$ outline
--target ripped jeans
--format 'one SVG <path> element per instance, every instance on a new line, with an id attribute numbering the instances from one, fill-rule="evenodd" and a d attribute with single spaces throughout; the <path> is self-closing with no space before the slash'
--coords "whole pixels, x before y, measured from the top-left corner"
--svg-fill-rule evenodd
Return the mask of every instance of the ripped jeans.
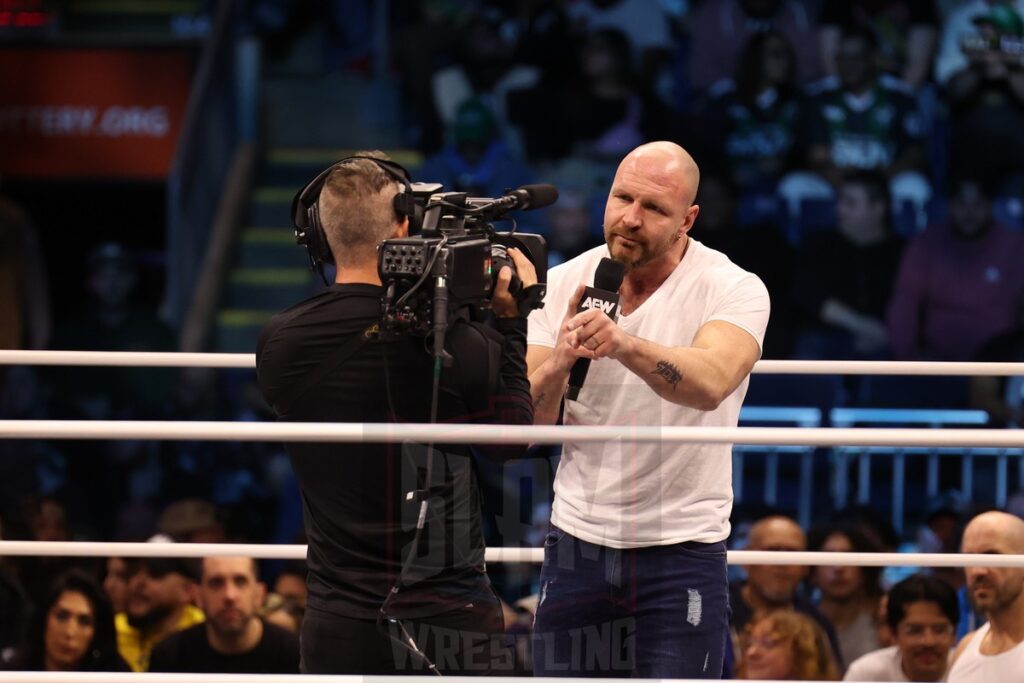
<path id="1" fill-rule="evenodd" d="M 684 542 L 679 544 L 628 549 L 618 549 L 587 543 L 553 526 L 545 539 L 545 557 L 541 574 L 541 588 L 533 638 L 533 669 L 536 676 L 676 678 L 707 679 L 721 678 L 729 620 L 729 605 L 725 543 Z"/>

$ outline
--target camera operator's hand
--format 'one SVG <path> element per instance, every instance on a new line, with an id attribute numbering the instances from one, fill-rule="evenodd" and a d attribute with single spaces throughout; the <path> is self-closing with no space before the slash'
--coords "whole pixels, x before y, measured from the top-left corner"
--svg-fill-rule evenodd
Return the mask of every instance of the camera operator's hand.
<path id="1" fill-rule="evenodd" d="M 500 318 L 511 318 L 520 316 L 518 303 L 514 297 L 509 291 L 512 275 L 511 267 L 503 266 L 499 272 L 496 286 L 491 301 L 491 307 L 496 316 Z M 537 283 L 536 270 L 527 257 L 514 247 L 509 247 L 508 252 L 509 257 L 515 265 L 518 276 L 522 283 L 523 289 Z"/>

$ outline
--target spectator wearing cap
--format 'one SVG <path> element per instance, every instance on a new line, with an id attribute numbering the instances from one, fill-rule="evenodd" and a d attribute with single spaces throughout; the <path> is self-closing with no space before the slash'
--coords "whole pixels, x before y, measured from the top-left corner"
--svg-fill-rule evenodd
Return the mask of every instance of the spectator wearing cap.
<path id="1" fill-rule="evenodd" d="M 973 0 L 964 3 L 950 14 L 944 26 L 935 67 L 936 80 L 945 90 L 952 122 L 951 167 L 964 175 L 982 178 L 991 184 L 1000 183 L 999 192 L 1019 191 L 1024 184 L 1024 18 L 1024 1 Z"/>
<path id="2" fill-rule="evenodd" d="M 458 108 L 455 119 L 450 128 L 451 142 L 436 154 L 426 159 L 417 174 L 423 181 L 443 183 L 446 191 L 467 192 L 470 196 L 499 197 L 507 190 L 534 182 L 534 173 L 511 152 L 499 128 L 492 109 L 481 98 L 473 97 L 463 102 Z M 517 216 L 520 229 L 546 231 L 547 225 L 543 213 L 533 212 Z"/>
<path id="3" fill-rule="evenodd" d="M 247 557 L 216 557 L 203 559 L 198 593 L 200 604 L 207 617 L 206 621 L 167 636 L 153 649 L 150 672 L 214 673 L 299 673 L 299 644 L 297 634 L 257 616 L 266 594 L 266 587 L 259 579 L 255 560 Z"/>
<path id="4" fill-rule="evenodd" d="M 493 111 L 481 98 L 471 97 L 458 106 L 454 120 L 449 128 L 450 142 L 437 154 L 427 158 L 417 174 L 424 182 L 441 182 L 447 191 L 467 192 L 472 196 L 500 196 L 506 189 L 517 187 L 532 181 L 532 172 L 523 164 L 516 160 L 501 137 Z"/>
<path id="5" fill-rule="evenodd" d="M 56 327 L 53 342 L 54 349 L 141 351 L 170 351 L 177 347 L 171 330 L 159 319 L 154 310 L 143 305 L 137 300 L 139 292 L 139 266 L 135 254 L 122 244 L 108 241 L 95 247 L 88 256 L 86 279 L 88 300 Z M 102 419 L 120 419 L 157 416 L 173 392 L 173 375 L 165 371 L 100 368 L 63 368 L 53 379 L 65 395 L 59 408 L 74 417 Z"/>
<path id="6" fill-rule="evenodd" d="M 217 510 L 213 504 L 201 499 L 185 499 L 169 504 L 161 514 L 157 523 L 159 533 L 166 535 L 176 542 L 195 543 L 222 543 L 227 540 Z"/>
<path id="7" fill-rule="evenodd" d="M 155 644 L 170 634 L 204 621 L 204 613 L 193 604 L 199 575 L 198 569 L 192 560 L 171 558 L 144 558 L 127 561 L 128 587 L 126 610 L 115 617 L 118 649 L 122 657 L 135 672 L 148 671 L 151 653 Z"/>
<path id="8" fill-rule="evenodd" d="M 107 242 L 98 245 L 87 255 L 84 299 L 55 328 L 52 344 L 54 349 L 97 351 L 174 351 L 177 345 L 173 332 L 157 316 L 155 308 L 140 301 L 139 283 L 140 271 L 136 254 L 119 243 Z M 173 396 L 176 370 L 169 368 L 133 368 L 73 367 L 47 372 L 52 398 L 51 417 L 65 419 L 153 419 L 164 417 Z M 155 467 L 158 443 L 151 441 L 122 441 L 112 443 L 93 441 L 62 444 L 61 450 L 67 457 L 64 477 L 70 495 L 82 495 L 89 500 L 90 516 L 100 535 L 112 535 L 119 508 L 135 496 L 142 497 L 143 479 L 155 479 L 146 469 Z"/>
<path id="9" fill-rule="evenodd" d="M 542 72 L 538 67 L 524 63 L 516 54 L 516 46 L 508 31 L 503 30 L 507 17 L 497 6 L 466 10 L 466 20 L 453 31 L 457 36 L 450 65 L 437 70 L 431 77 L 432 102 L 437 118 L 446 130 L 456 122 L 460 106 L 469 99 L 479 98 L 488 101 L 501 128 L 507 121 L 507 97 L 512 90 L 533 86 L 538 80 Z M 444 32 L 451 32 L 452 26 L 445 26 Z"/>

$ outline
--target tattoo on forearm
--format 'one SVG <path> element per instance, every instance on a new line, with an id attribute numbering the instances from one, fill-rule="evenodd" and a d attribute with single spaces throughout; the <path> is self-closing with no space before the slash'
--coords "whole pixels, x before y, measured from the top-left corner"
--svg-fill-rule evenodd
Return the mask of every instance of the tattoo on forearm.
<path id="1" fill-rule="evenodd" d="M 542 405 L 546 398 L 546 392 L 540 392 L 534 400 L 534 405 Z"/>
<path id="2" fill-rule="evenodd" d="M 668 361 L 662 360 L 657 363 L 656 368 L 650 373 L 660 377 L 673 386 L 673 391 L 683 376 L 680 371 L 674 364 Z"/>

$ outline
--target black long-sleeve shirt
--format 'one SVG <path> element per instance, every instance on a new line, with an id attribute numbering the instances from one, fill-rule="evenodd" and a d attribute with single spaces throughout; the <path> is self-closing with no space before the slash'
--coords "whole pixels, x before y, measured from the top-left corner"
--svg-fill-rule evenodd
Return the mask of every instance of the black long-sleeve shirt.
<path id="1" fill-rule="evenodd" d="M 407 492 L 425 488 L 426 444 L 400 443 L 290 443 L 288 449 L 302 494 L 308 544 L 309 604 L 314 609 L 357 618 L 374 619 L 388 591 L 398 576 L 413 537 L 420 502 L 406 499 Z M 282 421 L 397 423 L 429 422 L 433 363 L 422 339 L 409 336 L 392 341 L 366 340 L 340 367 L 325 370 L 320 364 L 355 335 L 360 335 L 380 318 L 381 286 L 351 284 L 335 286 L 275 316 L 262 332 L 256 352 L 259 387 Z M 467 446 L 436 444 L 428 519 L 417 552 L 390 613 L 398 617 L 418 617 L 445 611 L 490 591 L 484 568 L 479 493 L 472 455 Z M 533 414 L 525 362 L 526 320 L 500 318 L 495 327 L 458 320 L 449 327 L 445 346 L 455 363 L 441 373 L 438 422 L 532 424 Z M 526 448 L 487 449 L 503 457 L 520 455 Z M 323 373 L 312 386 L 296 395 L 295 387 L 304 386 L 310 373 Z"/>
<path id="2" fill-rule="evenodd" d="M 896 238 L 888 238 L 882 242 L 866 246 L 858 246 L 838 232 L 818 232 L 809 237 L 797 256 L 792 285 L 793 301 L 808 323 L 814 326 L 823 326 L 820 317 L 823 305 L 829 299 L 836 299 L 860 313 L 884 321 L 904 243 Z"/>

